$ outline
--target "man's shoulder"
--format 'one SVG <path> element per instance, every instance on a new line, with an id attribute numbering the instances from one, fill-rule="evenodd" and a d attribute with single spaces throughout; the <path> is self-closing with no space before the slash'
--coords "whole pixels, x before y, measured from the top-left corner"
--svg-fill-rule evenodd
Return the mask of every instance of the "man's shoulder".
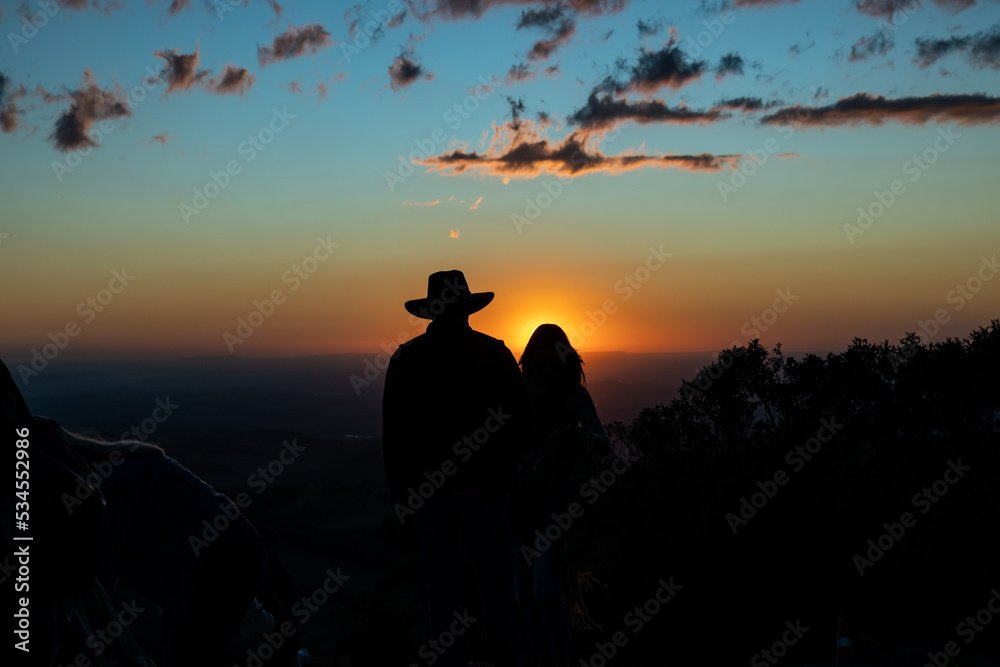
<path id="1" fill-rule="evenodd" d="M 450 332 L 445 335 L 426 332 L 411 339 L 400 345 L 392 357 L 392 361 L 404 358 L 415 360 L 449 353 L 464 356 L 470 353 L 480 357 L 487 356 L 494 359 L 513 359 L 513 355 L 502 340 L 470 328 L 457 332 Z"/>

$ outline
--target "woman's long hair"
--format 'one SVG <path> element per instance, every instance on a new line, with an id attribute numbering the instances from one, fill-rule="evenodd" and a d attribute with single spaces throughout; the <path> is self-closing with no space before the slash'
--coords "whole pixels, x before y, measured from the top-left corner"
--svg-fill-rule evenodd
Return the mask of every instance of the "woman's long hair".
<path id="1" fill-rule="evenodd" d="M 519 361 L 525 380 L 533 377 L 535 370 L 532 366 L 532 357 L 542 350 L 549 349 L 554 351 L 558 354 L 561 364 L 558 375 L 561 384 L 567 389 L 579 384 L 585 384 L 584 363 L 578 352 L 573 348 L 566 334 L 558 325 L 546 323 L 536 327 L 532 333 Z"/>
<path id="2" fill-rule="evenodd" d="M 89 462 L 93 460 L 108 460 L 113 452 L 120 452 L 124 455 L 128 454 L 165 456 L 164 451 L 158 446 L 137 440 L 106 440 L 96 435 L 89 435 L 70 431 L 54 420 L 36 416 L 35 420 L 37 428 L 46 431 L 53 437 L 60 437 L 71 446 L 84 458 Z"/>

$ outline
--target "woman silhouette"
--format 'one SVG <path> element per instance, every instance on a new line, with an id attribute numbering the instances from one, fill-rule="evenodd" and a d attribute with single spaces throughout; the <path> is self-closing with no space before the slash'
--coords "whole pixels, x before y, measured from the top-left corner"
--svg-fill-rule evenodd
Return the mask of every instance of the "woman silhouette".
<path id="1" fill-rule="evenodd" d="M 533 331 L 520 360 L 522 375 L 535 410 L 541 444 L 521 461 L 521 489 L 512 499 L 511 516 L 515 547 L 515 581 L 517 598 L 534 656 L 546 665 L 569 665 L 572 652 L 571 617 L 563 601 L 564 594 L 569 599 L 573 620 L 586 624 L 588 617 L 579 597 L 578 573 L 591 571 L 590 560 L 596 548 L 596 535 L 588 504 L 579 497 L 580 486 L 589 476 L 590 462 L 595 448 L 607 448 L 610 442 L 600 422 L 592 399 L 584 384 L 583 361 L 561 328 L 553 324 L 541 324 Z"/>

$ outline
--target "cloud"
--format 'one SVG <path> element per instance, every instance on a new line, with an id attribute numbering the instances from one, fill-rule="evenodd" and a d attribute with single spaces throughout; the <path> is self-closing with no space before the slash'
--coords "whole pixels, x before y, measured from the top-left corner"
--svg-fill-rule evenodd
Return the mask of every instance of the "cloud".
<path id="1" fill-rule="evenodd" d="M 741 56 L 734 52 L 730 52 L 722 56 L 719 63 L 715 69 L 716 79 L 718 82 L 728 75 L 743 75 L 743 70 L 745 62 Z"/>
<path id="2" fill-rule="evenodd" d="M 917 49 L 917 54 L 913 61 L 922 68 L 930 67 L 939 59 L 953 52 L 965 52 L 968 60 L 975 66 L 980 69 L 988 67 L 1000 70 L 1000 24 L 994 26 L 988 31 L 980 31 L 974 34 L 934 40 L 930 39 L 917 38 L 915 42 Z"/>
<path id="3" fill-rule="evenodd" d="M 168 11 L 169 15 L 175 15 L 179 13 L 185 9 L 190 6 L 190 0 L 171 0 L 171 2 Z"/>
<path id="4" fill-rule="evenodd" d="M 0 71 L 0 132 L 9 133 L 16 131 L 20 125 L 20 110 L 17 105 L 16 100 L 26 95 L 27 91 L 23 83 L 16 90 L 12 89 L 12 85 L 11 80 Z"/>
<path id="5" fill-rule="evenodd" d="M 559 7 L 565 4 L 565 0 L 410 0 L 407 4 L 420 21 L 439 19 L 451 20 L 478 19 L 490 8 L 514 5 L 541 5 L 547 7 Z M 591 16 L 618 13 L 628 6 L 628 0 L 571 0 L 574 9 L 580 14 Z"/>
<path id="6" fill-rule="evenodd" d="M 320 49 L 329 47 L 334 43 L 329 33 L 321 24 L 310 24 L 297 28 L 291 26 L 283 33 L 275 37 L 270 47 L 258 45 L 257 49 L 259 62 L 262 67 L 270 63 L 307 54 L 311 55 L 317 53 Z"/>
<path id="7" fill-rule="evenodd" d="M 46 90 L 39 84 L 38 84 L 32 94 L 37 97 L 40 97 L 42 102 L 45 104 L 49 104 L 59 102 L 69 98 L 69 94 L 62 94 L 52 93 Z"/>
<path id="8" fill-rule="evenodd" d="M 965 125 L 994 124 L 1000 121 L 1000 98 L 988 96 L 982 93 L 969 95 L 934 95 L 893 99 L 861 93 L 842 99 L 831 105 L 820 107 L 787 107 L 762 118 L 759 123 L 767 125 L 801 125 L 819 127 L 853 126 L 866 125 L 878 126 L 886 122 L 896 122 L 912 125 L 921 125 L 929 122 Z"/>
<path id="9" fill-rule="evenodd" d="M 209 91 L 219 95 L 232 94 L 244 95 L 249 90 L 256 80 L 255 75 L 251 73 L 246 69 L 227 64 L 224 68 L 223 74 L 219 77 L 212 78 L 208 83 L 208 87 Z"/>
<path id="10" fill-rule="evenodd" d="M 155 142 L 159 142 L 162 146 L 166 146 L 168 142 L 174 138 L 174 135 L 167 133 L 169 132 L 164 132 L 154 136 L 150 138 L 148 144 L 152 144 Z"/>
<path id="11" fill-rule="evenodd" d="M 874 55 L 885 56 L 894 47 L 894 41 L 891 35 L 885 30 L 880 30 L 870 36 L 861 38 L 852 45 L 850 54 L 848 58 L 849 62 L 857 62 L 866 60 Z"/>
<path id="12" fill-rule="evenodd" d="M 677 45 L 676 34 L 672 34 L 668 44 L 660 50 L 640 50 L 637 64 L 628 72 L 628 80 L 621 82 L 610 76 L 601 84 L 600 88 L 618 93 L 634 92 L 645 93 L 653 93 L 664 87 L 677 89 L 700 78 L 706 69 L 705 61 L 690 61 Z"/>
<path id="13" fill-rule="evenodd" d="M 896 13 L 905 10 L 921 6 L 920 0 L 856 0 L 856 5 L 859 12 L 866 15 L 888 19 L 892 20 Z M 958 13 L 975 5 L 977 0 L 933 0 L 936 5 L 953 13 Z"/>
<path id="14" fill-rule="evenodd" d="M 346 75 L 342 72 L 332 77 L 329 81 L 317 81 L 316 86 L 318 97 L 318 101 L 322 102 L 326 100 L 329 94 L 332 84 L 341 81 L 346 80 Z"/>
<path id="15" fill-rule="evenodd" d="M 453 238 L 458 239 L 460 236 L 460 231 L 457 229 L 452 229 L 454 230 L 450 230 L 450 238 Z"/>
<path id="16" fill-rule="evenodd" d="M 421 78 L 431 80 L 434 78 L 434 74 L 427 71 L 423 66 L 419 64 L 419 59 L 414 54 L 412 50 L 404 50 L 400 55 L 393 59 L 392 63 L 389 67 L 390 83 L 393 90 L 397 90 L 400 88 L 410 85 Z"/>
<path id="17" fill-rule="evenodd" d="M 519 130 L 521 127 L 521 117 L 525 111 L 526 107 L 522 99 L 515 99 L 510 96 L 506 96 L 506 99 L 511 109 L 511 118 L 510 127 L 514 130 Z"/>
<path id="18" fill-rule="evenodd" d="M 773 108 L 782 104 L 782 102 L 775 100 L 765 102 L 762 98 L 758 97 L 743 97 L 724 99 L 716 103 L 712 108 L 713 111 L 726 109 L 733 110 L 740 110 L 744 112 L 754 112 Z"/>
<path id="19" fill-rule="evenodd" d="M 651 167 L 662 168 L 670 167 L 687 171 L 718 171 L 726 167 L 734 168 L 740 155 L 713 155 L 708 153 L 697 155 L 646 154 L 629 152 L 613 156 L 603 155 L 599 146 L 601 135 L 582 130 L 575 131 L 558 143 L 540 135 L 530 121 L 521 120 L 520 130 L 514 130 L 508 125 L 497 129 L 490 146 L 484 153 L 459 149 L 440 155 L 417 160 L 418 163 L 446 175 L 454 176 L 470 171 L 484 175 L 505 178 L 533 178 L 546 173 L 564 177 L 577 177 L 592 173 L 614 174 Z"/>
<path id="20" fill-rule="evenodd" d="M 120 0 L 110 0 L 102 5 L 98 0 L 57 0 L 61 6 L 72 10 L 81 11 L 89 9 L 93 9 L 103 14 L 108 15 L 117 10 L 122 8 L 124 3 Z M 17 10 L 20 15 L 30 18 L 32 11 L 29 4 L 26 0 L 18 6 Z"/>
<path id="21" fill-rule="evenodd" d="M 405 206 L 423 207 L 434 206 L 440 204 L 440 199 L 427 202 L 414 202 L 404 201 L 401 203 Z"/>
<path id="22" fill-rule="evenodd" d="M 584 129 L 607 129 L 623 121 L 632 121 L 643 124 L 656 123 L 675 123 L 682 124 L 714 122 L 726 116 L 720 110 L 704 111 L 696 111 L 683 108 L 670 109 L 663 101 L 655 100 L 632 102 L 622 99 L 617 99 L 608 94 L 600 95 L 593 90 L 584 106 L 572 113 L 567 119 L 571 124 L 577 125 Z"/>
<path id="23" fill-rule="evenodd" d="M 504 83 L 509 86 L 516 83 L 537 78 L 537 68 L 532 68 L 527 63 L 513 64 L 505 77 Z"/>
<path id="24" fill-rule="evenodd" d="M 73 101 L 71 107 L 60 116 L 50 137 L 57 149 L 63 152 L 85 147 L 92 147 L 97 145 L 88 134 L 88 130 L 94 122 L 107 119 L 127 117 L 132 114 L 120 91 L 100 90 L 89 68 L 84 73 L 83 86 L 69 93 Z"/>
<path id="25" fill-rule="evenodd" d="M 473 205 L 469 207 L 469 210 L 478 210 L 480 205 L 484 198 L 484 197 L 480 196 Z M 457 239 L 457 234 L 456 237 Z"/>
<path id="26" fill-rule="evenodd" d="M 166 50 L 157 52 L 156 56 L 166 61 L 160 78 L 168 83 L 164 96 L 176 90 L 188 90 L 194 85 L 200 83 L 203 78 L 209 74 L 208 70 L 198 70 L 199 58 L 199 47 L 198 46 L 193 54 L 179 54 L 176 49 Z"/>
<path id="27" fill-rule="evenodd" d="M 574 14 L 563 5 L 524 10 L 521 15 L 516 25 L 517 30 L 530 27 L 539 27 L 547 32 L 547 37 L 536 42 L 528 53 L 528 61 L 535 61 L 547 59 L 560 47 L 570 41 L 575 34 L 576 28 Z"/>
<path id="28" fill-rule="evenodd" d="M 647 22 L 640 18 L 637 22 L 636 28 L 640 39 L 647 37 L 654 36 L 662 32 L 664 25 L 661 19 L 655 19 L 651 18 Z"/>
<path id="29" fill-rule="evenodd" d="M 801 1 L 799 0 L 735 0 L 734 6 L 740 8 L 768 8 L 774 6 L 795 4 Z"/>

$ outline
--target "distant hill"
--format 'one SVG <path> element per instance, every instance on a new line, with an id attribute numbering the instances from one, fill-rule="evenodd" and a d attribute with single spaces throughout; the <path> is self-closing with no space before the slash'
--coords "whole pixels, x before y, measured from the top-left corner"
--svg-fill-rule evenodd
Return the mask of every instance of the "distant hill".
<path id="1" fill-rule="evenodd" d="M 380 437 L 384 354 L 345 354 L 272 359 L 213 356 L 164 361 L 116 362 L 55 362 L 27 384 L 19 383 L 32 412 L 51 417 L 79 430 L 97 430 L 116 437 L 133 428 L 157 429 L 148 436 L 153 441 L 179 437 L 224 436 L 259 429 L 281 429 L 323 438 Z M 593 352 L 585 355 L 588 384 L 603 422 L 630 422 L 642 408 L 667 402 L 676 395 L 682 379 L 689 379 L 712 359 L 712 353 L 633 354 L 618 352 Z M 15 362 L 9 365 L 19 381 Z M 174 406 L 166 416 L 166 405 Z M 153 416 L 166 418 L 156 423 Z"/>

